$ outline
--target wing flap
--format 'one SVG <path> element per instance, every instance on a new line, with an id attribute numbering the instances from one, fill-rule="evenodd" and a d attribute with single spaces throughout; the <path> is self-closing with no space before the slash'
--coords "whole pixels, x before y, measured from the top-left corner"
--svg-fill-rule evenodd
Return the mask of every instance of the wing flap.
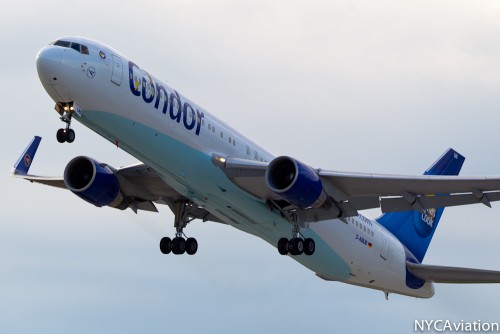
<path id="1" fill-rule="evenodd" d="M 116 174 L 120 181 L 121 190 L 125 196 L 136 198 L 142 201 L 153 201 L 158 203 L 167 200 L 175 202 L 176 201 L 185 198 L 167 184 L 155 170 L 144 164 L 140 163 L 135 165 L 121 168 L 116 171 Z"/>
<path id="2" fill-rule="evenodd" d="M 429 265 L 425 265 L 406 262 L 407 270 L 416 277 L 423 280 L 438 283 L 500 283 L 500 271 L 496 271 L 477 269 L 456 267 L 452 267 Z"/>
<path id="3" fill-rule="evenodd" d="M 418 197 L 416 200 L 417 205 L 411 203 L 401 197 L 393 198 L 384 198 L 380 199 L 380 204 L 382 212 L 397 212 L 424 209 L 443 207 L 447 207 L 465 205 L 480 203 L 490 206 L 490 202 L 499 201 L 500 199 L 500 192 L 490 192 L 484 194 L 480 197 L 472 194 L 455 194 L 444 196 L 426 196 Z"/>

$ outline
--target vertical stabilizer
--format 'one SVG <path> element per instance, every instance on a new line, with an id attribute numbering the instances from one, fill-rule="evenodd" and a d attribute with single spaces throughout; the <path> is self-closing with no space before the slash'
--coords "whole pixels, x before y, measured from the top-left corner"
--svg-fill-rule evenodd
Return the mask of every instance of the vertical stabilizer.
<path id="1" fill-rule="evenodd" d="M 443 212 L 445 208 L 438 208 L 434 209 L 425 209 L 423 213 L 417 211 L 413 211 L 389 213 L 384 214 L 377 219 L 378 222 L 399 239 L 416 258 L 420 262 L 422 261 L 428 248 Z M 465 159 L 464 157 L 452 149 L 448 149 L 423 175 L 458 175 Z"/>

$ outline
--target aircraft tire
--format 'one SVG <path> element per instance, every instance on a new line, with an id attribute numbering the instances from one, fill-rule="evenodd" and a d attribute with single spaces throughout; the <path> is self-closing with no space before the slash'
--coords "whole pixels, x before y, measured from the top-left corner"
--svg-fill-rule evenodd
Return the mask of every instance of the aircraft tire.
<path id="1" fill-rule="evenodd" d="M 311 238 L 306 238 L 304 241 L 304 254 L 308 255 L 309 256 L 314 254 L 315 250 L 315 243 L 313 239 Z"/>
<path id="2" fill-rule="evenodd" d="M 58 130 L 56 134 L 57 141 L 60 143 L 64 143 L 66 140 L 66 136 L 67 138 L 64 128 L 63 130 L 62 128 Z"/>
<path id="3" fill-rule="evenodd" d="M 72 129 L 68 129 L 68 131 L 66 135 L 66 140 L 68 143 L 72 143 L 75 139 L 75 131 Z"/>
<path id="4" fill-rule="evenodd" d="M 177 237 L 172 240 L 172 244 L 171 248 L 173 253 L 177 255 L 179 255 L 185 253 L 186 249 L 186 241 L 181 237 Z"/>
<path id="5" fill-rule="evenodd" d="M 188 255 L 192 255 L 196 254 L 198 248 L 198 244 L 196 239 L 194 238 L 188 238 L 185 243 L 185 246 L 186 252 Z"/>
<path id="6" fill-rule="evenodd" d="M 289 244 L 289 248 L 290 254 L 295 255 L 300 255 L 303 253 L 304 247 L 304 242 L 302 238 L 295 238 L 291 240 Z"/>
<path id="7" fill-rule="evenodd" d="M 288 248 L 289 240 L 286 238 L 283 238 L 279 239 L 277 247 L 280 254 L 282 255 L 286 255 L 289 253 Z"/>
<path id="8" fill-rule="evenodd" d="M 171 239 L 168 237 L 163 237 L 160 241 L 160 249 L 163 254 L 169 254 L 171 251 Z"/>

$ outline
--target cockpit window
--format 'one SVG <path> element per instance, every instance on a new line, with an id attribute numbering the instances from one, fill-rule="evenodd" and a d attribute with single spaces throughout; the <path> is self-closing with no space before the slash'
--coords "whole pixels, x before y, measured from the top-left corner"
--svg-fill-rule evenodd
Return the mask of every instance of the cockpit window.
<path id="1" fill-rule="evenodd" d="M 71 43 L 71 48 L 79 52 L 80 52 L 80 44 L 76 43 Z"/>
<path id="2" fill-rule="evenodd" d="M 83 45 L 80 45 L 81 48 L 80 51 L 83 55 L 84 54 L 88 55 L 89 54 L 89 50 L 87 46 Z"/>
<path id="3" fill-rule="evenodd" d="M 53 45 L 64 47 L 65 47 L 69 48 L 71 44 L 70 42 L 66 41 L 59 40 L 55 42 L 54 41 Z"/>
<path id="4" fill-rule="evenodd" d="M 58 46 L 64 47 L 67 48 L 71 48 L 79 52 L 80 53 L 88 55 L 89 54 L 89 50 L 87 46 L 83 45 L 78 43 L 60 40 L 58 40 L 54 42 L 51 44 Z"/>

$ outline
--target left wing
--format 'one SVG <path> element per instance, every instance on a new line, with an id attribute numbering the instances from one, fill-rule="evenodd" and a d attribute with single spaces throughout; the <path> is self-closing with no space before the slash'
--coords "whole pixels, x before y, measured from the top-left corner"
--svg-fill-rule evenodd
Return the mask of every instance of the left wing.
<path id="1" fill-rule="evenodd" d="M 427 265 L 406 262 L 406 266 L 409 272 L 418 278 L 425 281 L 429 281 L 437 283 L 500 283 L 500 271 L 496 271 L 477 269 L 454 267 Z"/>
<path id="2" fill-rule="evenodd" d="M 424 209 L 480 203 L 489 206 L 491 202 L 500 200 L 500 177 L 488 177 L 436 176 L 430 175 L 412 176 L 329 171 L 318 169 L 312 169 L 289 157 L 283 157 L 277 158 L 270 163 L 266 163 L 234 158 L 229 158 L 213 155 L 212 161 L 221 168 L 230 179 L 240 187 L 261 200 L 268 201 L 290 201 L 281 193 L 274 192 L 270 187 L 269 176 L 274 161 L 286 159 L 297 166 L 304 166 L 314 172 L 319 178 L 324 192 L 328 198 L 327 205 L 319 208 L 307 208 L 310 217 L 309 221 L 320 220 L 340 216 L 352 216 L 357 215 L 359 210 L 381 207 L 383 212 L 391 212 L 417 210 L 422 212 Z M 451 163 L 452 159 L 459 159 L 458 154 L 450 148 L 437 163 Z M 296 174 L 300 174 L 300 168 L 296 168 L 292 177 L 298 178 Z M 314 219 L 315 212 L 320 214 L 315 216 L 321 219 Z"/>
<path id="3" fill-rule="evenodd" d="M 426 175 L 420 176 L 410 176 L 354 173 L 349 173 L 326 171 L 320 171 L 319 174 L 326 187 L 331 190 L 338 200 L 352 201 L 358 199 L 369 199 L 380 200 L 381 212 L 391 212 L 415 210 L 480 203 L 490 206 L 490 202 L 500 200 L 500 177 L 485 177 L 437 176 Z M 335 192 L 338 188 L 341 194 Z M 447 194 L 437 196 L 434 194 Z"/>

